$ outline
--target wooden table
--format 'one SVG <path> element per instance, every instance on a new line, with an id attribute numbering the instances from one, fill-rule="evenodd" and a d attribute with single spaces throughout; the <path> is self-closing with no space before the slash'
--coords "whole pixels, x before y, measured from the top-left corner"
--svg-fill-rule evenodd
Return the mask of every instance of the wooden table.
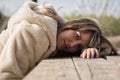
<path id="1" fill-rule="evenodd" d="M 66 58 L 49 59 L 42 60 L 35 69 L 34 69 L 22 80 L 120 80 L 120 56 L 107 56 L 106 59 L 101 58 L 89 59 L 84 59 L 76 57 L 70 58 L 72 57 Z"/>

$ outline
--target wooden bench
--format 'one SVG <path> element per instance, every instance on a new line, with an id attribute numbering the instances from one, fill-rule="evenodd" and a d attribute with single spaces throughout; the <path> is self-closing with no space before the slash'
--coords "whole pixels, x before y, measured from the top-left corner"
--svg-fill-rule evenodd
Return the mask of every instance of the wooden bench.
<path id="1" fill-rule="evenodd" d="M 106 59 L 102 58 L 88 59 L 84 59 L 76 57 L 63 58 L 53 59 L 47 59 L 43 60 L 37 65 L 35 69 L 30 72 L 23 80 L 120 80 L 120 56 L 107 56 Z"/>

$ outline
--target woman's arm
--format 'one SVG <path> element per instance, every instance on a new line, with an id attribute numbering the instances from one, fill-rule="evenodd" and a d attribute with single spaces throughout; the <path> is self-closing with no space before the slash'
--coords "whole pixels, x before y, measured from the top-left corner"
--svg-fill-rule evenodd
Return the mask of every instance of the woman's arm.
<path id="1" fill-rule="evenodd" d="M 10 34 L 9 34 L 10 36 L 3 49 L 0 56 L 0 80 L 19 80 L 25 75 L 29 68 L 31 64 L 30 65 L 32 58 L 33 55 L 34 43 L 35 45 L 34 41 L 31 36 L 27 33 L 26 29 L 23 29 L 24 26 L 23 25 L 20 29 L 20 26 L 16 26 L 17 28 L 13 30 L 14 31 Z"/>
<path id="2" fill-rule="evenodd" d="M 39 28 L 40 27 L 34 24 L 30 24 L 24 21 L 22 21 L 19 25 L 15 26 L 14 27 L 12 31 L 11 29 L 9 33 L 10 37 L 9 36 L 8 40 L 3 49 L 0 56 L 0 80 L 20 80 L 30 71 L 35 67 L 36 63 L 40 61 L 42 57 L 42 56 L 46 51 L 48 48 L 48 40 L 44 33 L 44 31 L 43 31 Z"/>

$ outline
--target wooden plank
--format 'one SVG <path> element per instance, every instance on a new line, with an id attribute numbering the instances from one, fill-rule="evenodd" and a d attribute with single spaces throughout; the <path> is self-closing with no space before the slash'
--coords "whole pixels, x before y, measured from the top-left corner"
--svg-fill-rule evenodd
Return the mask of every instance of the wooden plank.
<path id="1" fill-rule="evenodd" d="M 119 80 L 120 78 L 120 68 L 117 66 L 103 59 L 94 59 L 90 61 L 89 64 L 89 65 L 91 69 L 91 71 L 93 75 L 93 80 Z"/>
<path id="2" fill-rule="evenodd" d="M 120 66 L 120 56 L 107 56 L 107 58 L 106 56 L 107 60 L 111 62 Z"/>
<path id="3" fill-rule="evenodd" d="M 71 59 L 72 58 L 68 58 L 66 59 L 50 59 L 44 60 L 38 64 L 39 65 L 22 80 L 80 80 L 77 73 L 76 72 L 74 65 Z"/>
<path id="4" fill-rule="evenodd" d="M 76 68 L 78 72 L 81 79 L 82 80 L 119 80 L 120 78 L 120 67 L 119 67 L 112 63 L 106 60 L 100 58 L 94 59 L 87 59 L 73 58 L 73 60 L 76 66 Z"/>
<path id="5" fill-rule="evenodd" d="M 87 61 L 87 59 L 75 58 L 73 58 L 74 63 L 77 71 L 79 75 L 81 80 L 92 80 L 92 77 L 91 72 L 88 65 L 86 61 Z"/>

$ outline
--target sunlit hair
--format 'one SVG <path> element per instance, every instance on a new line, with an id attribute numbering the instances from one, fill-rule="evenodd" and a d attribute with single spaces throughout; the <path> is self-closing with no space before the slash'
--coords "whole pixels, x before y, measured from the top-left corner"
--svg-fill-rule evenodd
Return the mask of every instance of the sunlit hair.
<path id="1" fill-rule="evenodd" d="M 66 25 L 65 23 L 61 29 L 58 29 L 58 34 L 65 30 L 69 30 L 69 29 L 83 31 L 92 31 L 96 32 L 100 34 L 102 34 L 101 30 L 99 28 L 98 24 L 94 21 L 92 19 L 86 18 L 81 18 L 77 19 L 66 22 Z"/>

